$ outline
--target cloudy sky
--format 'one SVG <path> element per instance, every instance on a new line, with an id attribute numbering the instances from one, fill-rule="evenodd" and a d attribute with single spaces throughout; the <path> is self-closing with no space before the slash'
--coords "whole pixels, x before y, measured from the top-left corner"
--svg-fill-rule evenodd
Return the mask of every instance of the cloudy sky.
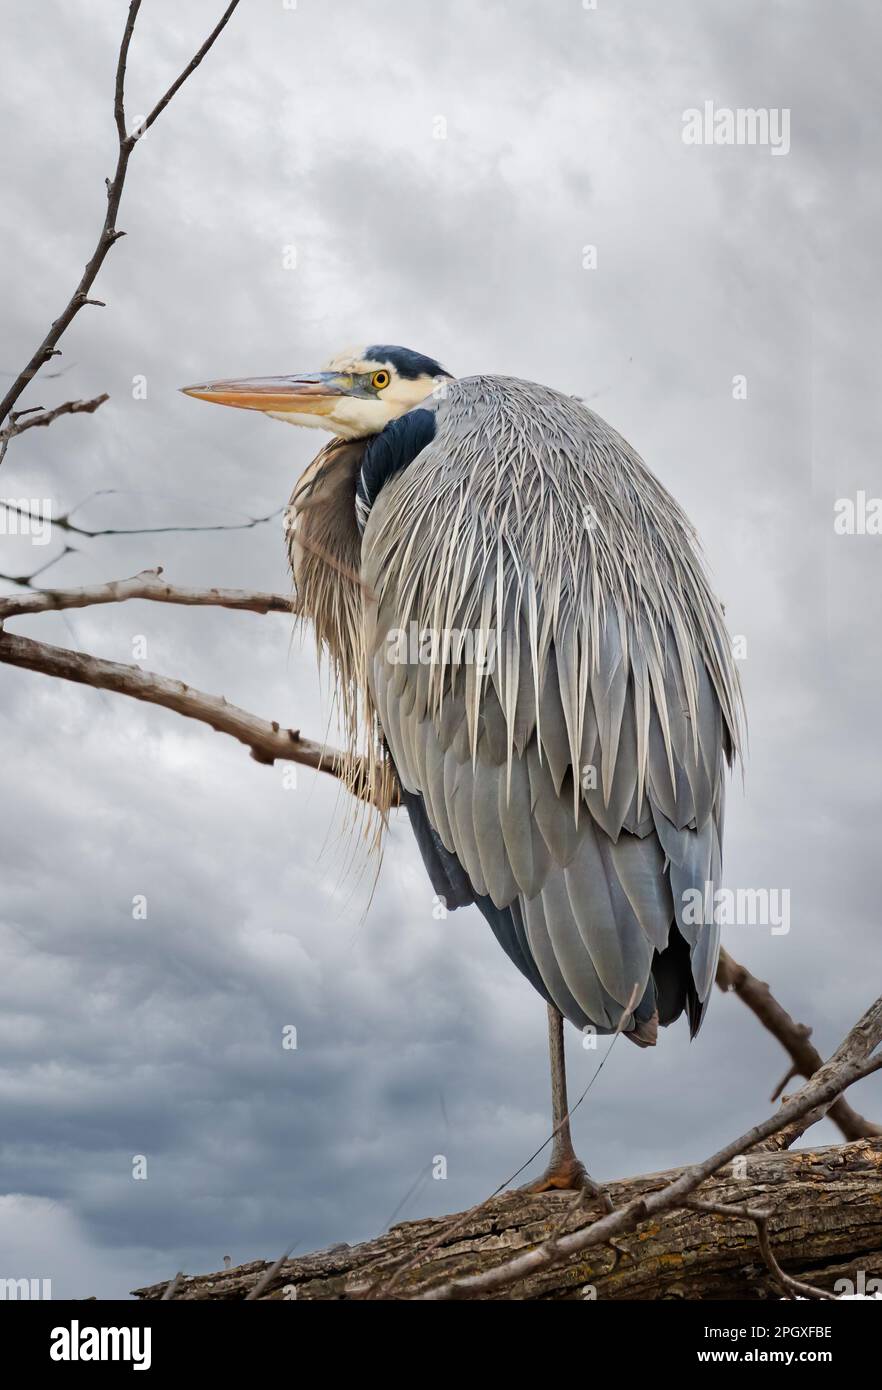
<path id="1" fill-rule="evenodd" d="M 312 370 L 351 342 L 399 342 L 436 356 L 455 373 L 510 372 L 582 395 L 637 447 L 698 525 L 732 631 L 744 638 L 751 756 L 730 797 L 724 870 L 729 885 L 791 890 L 790 931 L 729 927 L 724 944 L 771 986 L 827 1054 L 879 989 L 880 537 L 833 533 L 836 499 L 880 496 L 876 140 L 882 14 L 873 0 L 669 0 L 502 0 L 244 1 L 216 47 L 133 155 L 115 245 L 94 291 L 108 306 L 82 312 L 27 406 L 110 392 L 102 410 L 14 440 L 2 471 L 0 497 L 48 500 L 90 528 L 232 524 L 275 511 L 315 449 L 318 436 L 179 396 L 177 386 L 207 377 Z M 431 891 L 405 825 L 395 823 L 372 899 L 373 866 L 352 849 L 336 784 L 301 768 L 294 789 L 231 741 L 166 711 L 0 666 L 3 837 L 0 931 L 0 1277 L 51 1277 L 55 1295 L 112 1297 L 171 1274 L 373 1236 L 397 1218 L 460 1210 L 496 1187 L 548 1134 L 544 1004 L 502 955 L 476 909 L 433 920 Z M 17 373 L 66 301 L 97 236 L 114 155 L 113 72 L 126 7 L 121 0 L 23 0 L 3 6 L 0 105 L 0 371 Z M 649 1053 L 620 1042 L 574 1123 L 578 1149 L 600 1179 L 696 1160 L 764 1115 L 786 1058 L 737 1000 L 717 996 L 695 1045 L 680 1022 Z M 10 622 L 9 629 L 115 660 L 138 662 L 322 738 L 329 710 L 310 641 L 292 640 L 288 618 L 132 604 Z M 160 563 L 174 582 L 288 589 L 279 523 L 244 530 L 76 540 L 45 581 L 67 586 L 118 578 Z M 143 115 L 213 26 L 222 0 L 145 0 L 130 54 L 128 112 Z M 790 149 L 684 145 L 683 111 L 705 104 L 790 110 Z M 26 575 L 62 550 L 0 533 L 0 571 Z M 600 1058 L 569 1031 L 571 1089 L 578 1095 Z M 880 1118 L 882 1081 L 855 1089 L 855 1104 Z M 447 1157 L 447 1180 L 431 1178 L 433 1156 Z M 133 1179 L 133 1156 L 146 1156 L 147 1180 Z M 147 920 L 132 919 L 135 896 L 146 895 Z"/>

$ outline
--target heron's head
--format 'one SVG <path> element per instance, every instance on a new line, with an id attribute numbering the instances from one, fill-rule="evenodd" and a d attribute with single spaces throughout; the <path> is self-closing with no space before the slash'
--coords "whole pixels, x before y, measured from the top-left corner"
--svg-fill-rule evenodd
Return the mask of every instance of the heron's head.
<path id="1" fill-rule="evenodd" d="M 236 380 L 219 380 L 182 388 L 185 394 L 219 404 L 260 411 L 272 418 L 297 425 L 325 429 L 347 440 L 378 434 L 390 421 L 414 408 L 451 375 L 435 360 L 401 346 L 375 345 L 339 354 L 319 372 Z"/>

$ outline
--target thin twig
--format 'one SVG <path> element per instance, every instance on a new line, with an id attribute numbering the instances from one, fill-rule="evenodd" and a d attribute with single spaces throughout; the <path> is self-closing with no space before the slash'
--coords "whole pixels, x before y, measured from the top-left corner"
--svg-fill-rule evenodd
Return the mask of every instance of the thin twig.
<path id="1" fill-rule="evenodd" d="M 53 566 L 58 563 L 68 554 L 77 552 L 75 547 L 66 544 L 60 553 L 50 559 L 29 574 L 16 576 L 4 572 L 0 573 L 0 580 L 34 592 L 40 592 L 32 582 Z"/>
<path id="2" fill-rule="evenodd" d="M 114 104 L 114 114 L 118 138 L 121 145 L 127 138 L 124 100 L 125 78 L 128 53 L 141 0 L 131 0 L 118 58 L 115 81 Z"/>
<path id="3" fill-rule="evenodd" d="M 251 529 L 275 519 L 284 511 L 284 507 L 278 507 L 265 516 L 249 518 L 245 521 L 236 523 L 203 523 L 191 525 L 173 525 L 142 527 L 108 527 L 92 529 L 71 521 L 71 515 L 84 504 L 80 503 L 61 516 L 50 518 L 52 527 L 90 539 L 113 536 L 234 531 Z M 43 517 L 20 504 L 0 499 L 0 506 L 28 520 L 44 521 Z M 106 493 L 113 493 L 115 489 L 106 489 Z"/>
<path id="4" fill-rule="evenodd" d="M 107 202 L 105 216 L 97 244 L 67 305 L 53 322 L 41 343 L 0 402 L 0 425 L 6 420 L 19 397 L 44 365 L 59 352 L 57 344 L 80 309 L 90 302 L 89 293 L 110 248 L 124 233 L 116 228 L 116 223 L 130 157 L 141 134 L 150 127 L 186 79 L 201 62 L 230 18 L 240 0 L 232 0 L 212 32 L 191 61 L 154 107 L 138 132 L 126 134 L 124 99 L 126 61 L 141 0 L 131 0 L 117 62 L 114 97 L 114 114 L 118 139 L 117 164 L 112 178 L 106 180 Z M 3 447 L 0 451 L 0 462 L 5 451 Z"/>
<path id="5" fill-rule="evenodd" d="M 293 597 L 267 592 L 217 588 L 199 589 L 171 585 L 162 579 L 162 567 L 156 567 L 127 579 L 73 589 L 39 590 L 23 595 L 0 596 L 0 623 L 12 617 L 128 601 L 135 599 L 194 606 L 215 606 L 264 614 L 271 612 L 296 613 L 297 605 Z"/>
<path id="6" fill-rule="evenodd" d="M 259 1299 L 262 1294 L 275 1277 L 283 1265 L 290 1257 L 298 1243 L 294 1243 L 267 1269 L 256 1284 L 246 1296 L 245 1302 Z"/>
<path id="7" fill-rule="evenodd" d="M 398 1267 L 387 1282 L 368 1291 L 368 1297 L 375 1298 L 388 1297 L 394 1287 L 407 1272 L 442 1245 L 448 1242 L 453 1235 L 471 1220 L 496 1197 L 511 1185 L 515 1180 L 553 1140 L 561 1128 L 569 1122 L 570 1117 L 580 1107 L 602 1070 L 639 997 L 640 991 L 635 984 L 628 1002 L 621 1014 L 608 1049 L 594 1071 L 575 1105 L 571 1107 L 540 1146 L 518 1168 L 484 1199 L 446 1224 L 435 1241 L 417 1256 Z M 613 1210 L 611 1199 L 586 1175 L 593 1195 L 598 1196 L 606 1211 Z M 552 1237 L 558 1233 L 559 1227 L 553 1230 Z M 564 1218 L 564 1223 L 571 1213 L 567 1212 Z"/>
<path id="8" fill-rule="evenodd" d="M 32 428 L 48 426 L 61 416 L 84 413 L 92 414 L 110 397 L 105 393 L 89 400 L 71 400 L 49 410 L 34 408 L 28 411 L 10 412 L 10 422 L 0 433 L 0 439 L 5 444 L 12 438 L 21 434 Z"/>
<path id="9" fill-rule="evenodd" d="M 772 994 L 767 983 L 758 979 L 722 949 L 717 969 L 716 983 L 723 992 L 734 992 L 785 1049 L 792 1059 L 792 1066 L 771 1095 L 772 1102 L 777 1100 L 791 1080 L 798 1076 L 808 1079 L 823 1066 L 823 1058 L 810 1041 L 811 1029 L 793 1019 Z M 830 1108 L 828 1116 L 839 1128 L 847 1140 L 882 1135 L 882 1127 L 868 1120 L 854 1109 L 845 1097 L 839 1097 Z"/>
<path id="10" fill-rule="evenodd" d="M 367 781 L 356 777 L 354 787 L 350 776 L 351 762 L 347 754 L 303 737 L 299 732 L 263 719 L 228 702 L 225 698 L 204 693 L 184 683 L 135 666 L 118 663 L 0 631 L 0 662 L 104 690 L 108 690 L 169 709 L 231 736 L 250 749 L 251 757 L 262 764 L 272 764 L 277 760 L 294 762 L 343 780 L 356 798 L 368 801 Z"/>
<path id="11" fill-rule="evenodd" d="M 701 1163 L 689 1169 L 665 1187 L 645 1195 L 579 1229 L 542 1244 L 506 1262 L 477 1274 L 452 1279 L 414 1296 L 418 1299 L 432 1301 L 469 1297 L 499 1289 L 542 1268 L 560 1264 L 581 1251 L 609 1242 L 611 1238 L 629 1233 L 647 1219 L 682 1205 L 708 1177 L 743 1153 L 757 1149 L 765 1139 L 811 1116 L 818 1117 L 846 1087 L 882 1068 L 882 1056 L 866 1059 L 882 1038 L 882 1000 L 881 996 L 852 1030 L 822 1072 L 807 1083 L 798 1094 L 782 1106 L 779 1111 L 729 1143 Z"/>
<path id="12" fill-rule="evenodd" d="M 240 0 L 232 0 L 214 29 L 183 71 L 175 80 L 156 104 L 146 118 L 130 136 L 135 140 L 140 139 L 153 124 L 186 80 L 200 64 L 228 22 Z"/>
<path id="13" fill-rule="evenodd" d="M 292 761 L 339 777 L 343 775 L 344 755 L 336 750 L 313 742 L 294 731 L 254 715 L 220 697 L 204 693 L 176 680 L 133 666 L 109 661 L 5 632 L 0 634 L 0 662 L 104 690 L 109 690 L 170 709 L 233 737 L 250 749 L 252 758 L 268 765 L 277 760 Z"/>
<path id="14" fill-rule="evenodd" d="M 62 516 L 49 518 L 52 527 L 90 539 L 106 537 L 179 533 L 223 532 L 249 530 L 275 519 L 284 511 L 281 506 L 265 516 L 250 518 L 244 522 L 121 528 L 109 527 L 94 529 L 83 527 L 71 520 L 72 515 L 94 496 L 117 493 L 118 489 L 102 489 L 77 504 Z M 59 552 L 35 570 L 26 575 L 14 575 L 0 571 L 0 580 L 31 591 L 36 588 L 33 581 L 70 554 L 78 553 L 78 548 L 66 543 Z M 30 521 L 45 523 L 46 518 L 15 502 L 0 499 L 0 504 L 6 511 Z M 0 458 L 6 441 L 0 447 Z"/>
<path id="15" fill-rule="evenodd" d="M 182 1271 L 178 1271 L 174 1277 L 169 1283 L 163 1293 L 160 1301 L 169 1301 L 174 1300 L 177 1291 L 183 1282 L 184 1276 Z"/>
<path id="16" fill-rule="evenodd" d="M 772 1249 L 769 1225 L 773 1213 L 768 1210 L 742 1205 L 720 1203 L 691 1198 L 683 1205 L 692 1210 L 752 1222 L 756 1229 L 761 1253 L 779 1290 L 789 1298 L 804 1298 L 835 1301 L 835 1296 L 815 1286 L 804 1283 L 787 1274 L 780 1265 Z"/>

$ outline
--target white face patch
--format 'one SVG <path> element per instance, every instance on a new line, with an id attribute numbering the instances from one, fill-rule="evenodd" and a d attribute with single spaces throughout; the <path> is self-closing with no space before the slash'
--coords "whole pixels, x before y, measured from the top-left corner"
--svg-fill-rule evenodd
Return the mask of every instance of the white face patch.
<path id="1" fill-rule="evenodd" d="M 402 412 L 393 403 L 385 399 L 385 390 L 375 399 L 356 397 L 342 397 L 335 405 L 333 412 L 324 418 L 325 425 L 344 438 L 356 438 L 378 433 L 397 415 Z"/>
<path id="2" fill-rule="evenodd" d="M 354 397 L 341 397 L 334 405 L 334 409 L 327 413 L 308 413 L 295 411 L 270 411 L 264 412 L 268 417 L 290 424 L 329 431 L 344 439 L 360 438 L 380 432 L 390 421 L 402 412 L 398 407 L 380 401 Z"/>
<path id="3" fill-rule="evenodd" d="M 282 422 L 311 428 L 326 429 L 330 428 L 328 416 L 323 416 L 316 413 L 304 413 L 293 411 L 267 411 L 263 412 L 268 417 Z"/>
<path id="4" fill-rule="evenodd" d="M 347 375 L 360 375 L 382 370 L 387 371 L 390 377 L 389 385 L 377 392 L 376 396 L 341 396 L 333 400 L 333 408 L 326 412 L 276 411 L 264 412 L 271 418 L 303 427 L 325 429 L 344 439 L 363 438 L 380 432 L 394 419 L 412 409 L 430 396 L 436 387 L 436 378 L 426 375 L 413 379 L 401 378 L 391 364 L 360 358 L 347 354 L 333 360 L 325 369 Z"/>

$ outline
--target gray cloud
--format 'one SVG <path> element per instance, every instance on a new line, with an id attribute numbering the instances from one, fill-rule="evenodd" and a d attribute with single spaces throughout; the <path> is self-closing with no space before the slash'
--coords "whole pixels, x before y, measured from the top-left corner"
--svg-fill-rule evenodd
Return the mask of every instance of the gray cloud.
<path id="1" fill-rule="evenodd" d="M 879 987 L 878 915 L 873 867 L 881 804 L 874 736 L 880 676 L 878 538 L 833 536 L 833 500 L 861 489 L 880 496 L 874 316 L 880 188 L 870 177 L 879 9 L 867 3 L 703 4 L 490 4 L 309 6 L 297 7 L 247 7 L 134 155 L 120 220 L 129 235 L 113 249 L 97 289 L 109 308 L 84 312 L 64 342 L 64 377 L 32 386 L 26 404 L 110 391 L 103 410 L 17 439 L 3 467 L 2 496 L 51 497 L 56 510 L 107 487 L 80 515 L 95 526 L 233 521 L 280 506 L 317 439 L 182 398 L 175 388 L 208 375 L 310 369 L 350 341 L 400 341 L 442 358 L 455 371 L 513 371 L 583 395 L 636 445 L 697 522 L 734 632 L 746 635 L 751 751 L 745 784 L 731 787 L 725 856 L 729 883 L 791 888 L 791 934 L 733 927 L 726 942 L 831 1049 Z M 111 1296 L 173 1272 L 376 1234 L 416 1183 L 402 1217 L 459 1209 L 497 1186 L 548 1132 L 543 1009 L 471 911 L 434 921 L 431 893 L 405 825 L 394 825 L 372 898 L 373 866 L 353 852 L 337 787 L 301 769 L 295 791 L 211 731 L 107 695 L 0 668 L 4 827 L 0 935 L 0 1246 L 10 1275 L 52 1277 L 56 1294 Z M 95 237 L 114 140 L 110 99 L 120 17 L 112 7 L 81 0 L 20 8 L 3 19 L 8 78 L 0 92 L 4 325 L 0 370 L 17 371 L 65 300 Z M 736 1001 L 718 997 L 696 1044 L 674 1027 L 650 1056 L 620 1041 L 576 1121 L 578 1145 L 599 1178 L 695 1159 L 759 1116 L 786 1061 Z M 146 664 L 318 736 L 335 735 L 309 641 L 290 644 L 286 619 L 140 605 L 15 621 L 15 630 L 127 662 L 135 635 L 147 637 Z M 278 525 L 248 531 L 88 541 L 51 571 L 52 583 L 90 583 L 161 563 L 174 581 L 283 588 L 288 584 Z M 143 11 L 130 61 L 131 115 L 144 111 L 213 24 L 218 4 L 156 2 Z M 792 107 L 792 152 L 683 146 L 680 113 L 702 102 Z M 26 573 L 57 550 L 0 536 L 0 570 Z M 601 1057 L 570 1035 L 571 1086 L 578 1095 Z M 854 1102 L 879 1116 L 879 1080 L 858 1087 Z M 449 1158 L 445 1183 L 427 1174 L 436 1153 Z M 748 375 L 748 401 L 732 401 L 734 374 Z M 148 1180 L 132 1180 L 134 1154 L 147 1155 Z M 598 246 L 598 270 L 582 270 L 584 245 Z M 134 895 L 147 895 L 147 921 L 132 920 Z M 297 1051 L 280 1046 L 286 1024 L 298 1027 Z M 147 377 L 147 400 L 132 399 L 134 375 Z M 298 269 L 283 269 L 283 247 L 294 244 Z"/>

